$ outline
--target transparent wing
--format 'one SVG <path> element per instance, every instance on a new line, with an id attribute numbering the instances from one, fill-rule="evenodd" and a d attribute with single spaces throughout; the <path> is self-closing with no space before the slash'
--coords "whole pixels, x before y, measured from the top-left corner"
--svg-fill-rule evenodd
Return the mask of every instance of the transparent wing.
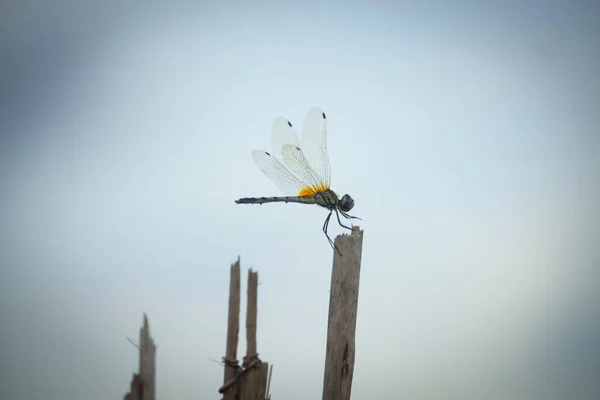
<path id="1" fill-rule="evenodd" d="M 301 148 L 304 156 L 318 178 L 321 184 L 329 188 L 331 175 L 327 146 L 327 123 L 326 116 L 322 109 L 318 107 L 313 107 L 308 112 L 302 128 Z"/>
<path id="2" fill-rule="evenodd" d="M 291 171 L 271 154 L 262 150 L 254 150 L 252 153 L 253 159 L 261 171 L 279 187 L 284 194 L 290 196 L 298 196 L 307 185 L 303 180 Z"/>
<path id="3" fill-rule="evenodd" d="M 311 187 L 313 191 L 324 190 L 330 188 L 330 170 L 327 149 L 327 142 L 326 119 L 323 110 L 317 107 L 312 107 L 305 118 L 303 129 L 302 146 L 299 141 L 293 125 L 285 118 L 279 117 L 275 119 L 272 130 L 273 154 L 283 160 L 285 166 L 305 184 L 305 188 Z"/>
<path id="4" fill-rule="evenodd" d="M 273 155 L 261 150 L 254 150 L 253 158 L 263 173 L 267 176 L 287 195 L 308 196 L 320 191 L 330 189 L 330 170 L 327 149 L 327 142 L 326 119 L 324 112 L 318 107 L 313 107 L 307 114 L 303 128 L 302 147 L 292 123 L 282 117 L 278 117 L 273 121 L 272 132 Z"/>
<path id="5" fill-rule="evenodd" d="M 300 148 L 299 140 L 294 128 L 289 120 L 282 117 L 278 117 L 273 121 L 272 132 L 272 136 L 273 154 L 276 157 L 282 157 L 282 149 L 284 145 L 290 144 Z"/>
<path id="6" fill-rule="evenodd" d="M 282 156 L 286 166 L 292 172 L 297 176 L 304 185 L 298 195 L 301 196 L 306 196 L 311 195 L 317 192 L 325 190 L 329 188 L 322 179 L 311 166 L 305 156 L 301 148 L 292 144 L 285 144 L 282 149 Z"/>

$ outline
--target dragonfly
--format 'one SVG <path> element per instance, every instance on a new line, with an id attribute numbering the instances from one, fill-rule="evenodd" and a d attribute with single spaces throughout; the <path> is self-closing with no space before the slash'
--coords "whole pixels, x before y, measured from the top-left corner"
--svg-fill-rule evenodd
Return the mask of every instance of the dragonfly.
<path id="1" fill-rule="evenodd" d="M 290 203 L 315 204 L 325 208 L 329 211 L 322 228 L 332 248 L 342 255 L 334 242 L 328 235 L 329 220 L 335 211 L 339 225 L 347 229 L 353 229 L 341 223 L 340 214 L 347 219 L 361 219 L 347 214 L 354 206 L 354 201 L 349 194 L 345 194 L 340 198 L 330 187 L 331 172 L 327 148 L 327 120 L 326 115 L 320 107 L 313 107 L 307 113 L 302 130 L 302 142 L 300 142 L 291 122 L 283 117 L 277 117 L 274 121 L 272 127 L 272 137 L 273 153 L 257 149 L 252 152 L 253 159 L 260 170 L 278 186 L 285 195 L 284 197 L 268 197 L 240 198 L 234 202 L 238 204 L 258 204 L 279 202 Z"/>

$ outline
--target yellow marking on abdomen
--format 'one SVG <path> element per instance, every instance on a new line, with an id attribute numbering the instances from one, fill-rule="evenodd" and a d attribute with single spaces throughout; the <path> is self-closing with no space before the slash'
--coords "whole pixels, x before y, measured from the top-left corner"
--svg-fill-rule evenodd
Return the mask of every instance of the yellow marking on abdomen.
<path id="1" fill-rule="evenodd" d="M 311 196 L 317 193 L 325 191 L 329 189 L 330 188 L 324 185 L 319 185 L 317 186 L 309 186 L 302 188 L 298 194 L 299 197 L 304 197 Z"/>

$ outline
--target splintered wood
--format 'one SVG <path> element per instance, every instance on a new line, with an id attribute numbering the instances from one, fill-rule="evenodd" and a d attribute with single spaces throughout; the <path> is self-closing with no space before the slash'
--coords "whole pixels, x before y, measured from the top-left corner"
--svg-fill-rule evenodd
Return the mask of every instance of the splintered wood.
<path id="1" fill-rule="evenodd" d="M 240 264 L 239 257 L 237 262 L 231 265 L 228 322 L 226 354 L 224 359 L 225 365 L 224 385 L 218 391 L 224 394 L 223 400 L 265 400 L 267 388 L 268 363 L 262 362 L 258 356 L 256 335 L 257 327 L 257 300 L 258 274 L 250 269 L 248 275 L 246 325 L 247 352 L 243 359 L 242 367 L 238 365 L 238 360 L 236 360 L 239 331 L 240 297 Z"/>
<path id="2" fill-rule="evenodd" d="M 225 356 L 224 361 L 225 365 L 224 378 L 224 384 L 226 384 L 236 376 L 238 370 L 237 351 L 239 332 L 240 296 L 240 260 L 238 259 L 230 268 L 229 308 L 228 313 L 227 339 Z M 235 391 L 231 390 L 224 393 L 224 400 L 235 400 Z"/>
<path id="3" fill-rule="evenodd" d="M 257 355 L 257 343 L 256 339 L 257 323 L 257 298 L 258 276 L 258 272 L 253 272 L 251 268 L 248 272 L 247 302 L 246 328 L 247 348 L 247 357 Z"/>
<path id="4" fill-rule="evenodd" d="M 243 364 L 244 368 L 247 373 L 242 377 L 243 387 L 241 395 L 241 400 L 253 400 L 265 398 L 266 390 L 268 363 L 261 361 L 258 356 L 257 349 L 257 340 L 256 336 L 257 328 L 257 302 L 258 272 L 253 272 L 251 268 L 248 273 L 246 327 L 247 349 Z"/>
<path id="5" fill-rule="evenodd" d="M 355 356 L 355 337 L 357 314 L 360 272 L 362 253 L 363 233 L 358 226 L 354 226 L 350 235 L 344 234 L 336 237 L 335 242 L 342 255 L 334 250 L 334 255 L 331 284 L 324 379 L 323 390 L 323 400 L 350 400 Z"/>

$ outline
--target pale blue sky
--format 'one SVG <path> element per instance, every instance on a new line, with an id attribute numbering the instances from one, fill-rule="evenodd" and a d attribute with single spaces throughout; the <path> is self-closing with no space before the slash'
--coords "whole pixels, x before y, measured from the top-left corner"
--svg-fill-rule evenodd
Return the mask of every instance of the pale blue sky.
<path id="1" fill-rule="evenodd" d="M 271 389 L 274 399 L 303 400 L 321 397 L 332 251 L 320 229 L 327 212 L 317 207 L 290 204 L 234 205 L 238 197 L 279 195 L 278 188 L 258 171 L 249 153 L 255 148 L 269 150 L 272 119 L 284 115 L 300 130 L 307 110 L 318 105 L 327 113 L 333 190 L 353 195 L 364 236 L 353 400 L 411 398 L 588 399 L 600 397 L 600 307 L 599 282 L 600 82 L 600 8 L 594 2 L 505 2 L 498 6 L 460 2 L 297 3 L 213 6 L 201 2 L 68 4 L 60 0 L 45 5 L 29 0 L 5 5 L 0 20 L 0 397 L 8 399 L 121 399 L 137 366 L 137 352 L 124 338 L 136 335 L 145 311 L 157 345 L 157 400 L 217 399 L 223 370 L 208 359 L 224 355 L 229 264 L 240 254 L 244 277 L 249 266 L 259 271 L 258 348 L 261 358 L 275 365 Z M 245 350 L 245 330 L 241 329 L 239 355 Z M 332 222 L 330 235 L 343 232 Z"/>

